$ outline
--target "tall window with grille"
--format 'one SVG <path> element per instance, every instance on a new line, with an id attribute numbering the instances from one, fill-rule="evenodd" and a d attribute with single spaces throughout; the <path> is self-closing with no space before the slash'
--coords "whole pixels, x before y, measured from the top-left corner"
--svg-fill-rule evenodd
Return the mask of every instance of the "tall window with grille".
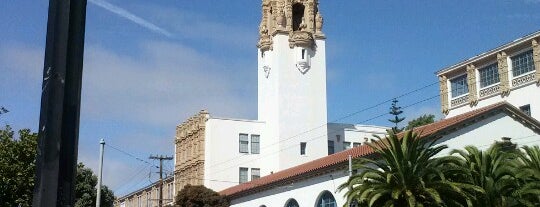
<path id="1" fill-rule="evenodd" d="M 467 74 L 460 76 L 450 80 L 451 84 L 451 94 L 452 98 L 454 98 L 460 96 L 469 92 L 467 82 Z"/>
<path id="2" fill-rule="evenodd" d="M 512 68 L 512 72 L 514 77 L 527 73 L 531 71 L 535 70 L 533 59 L 533 52 L 534 51 L 531 50 L 524 52 L 512 57 L 511 56 Z"/>
<path id="3" fill-rule="evenodd" d="M 249 146 L 248 148 L 249 143 L 248 138 L 248 134 L 239 134 L 239 152 L 242 153 L 249 153 Z"/>
<path id="4" fill-rule="evenodd" d="M 254 154 L 259 154 L 260 152 L 260 135 L 256 135 L 252 134 L 251 137 L 251 153 Z"/>
<path id="5" fill-rule="evenodd" d="M 301 142 L 300 145 L 300 155 L 305 155 L 306 153 L 306 142 Z"/>
<path id="6" fill-rule="evenodd" d="M 252 168 L 251 171 L 251 180 L 255 180 L 260 178 L 260 169 L 258 168 Z"/>
<path id="7" fill-rule="evenodd" d="M 248 181 L 248 168 L 240 167 L 239 170 L 239 183 L 244 183 Z"/>
<path id="8" fill-rule="evenodd" d="M 498 64 L 496 63 L 489 65 L 480 69 L 479 68 L 480 80 L 480 87 L 483 88 L 500 82 L 498 70 Z"/>

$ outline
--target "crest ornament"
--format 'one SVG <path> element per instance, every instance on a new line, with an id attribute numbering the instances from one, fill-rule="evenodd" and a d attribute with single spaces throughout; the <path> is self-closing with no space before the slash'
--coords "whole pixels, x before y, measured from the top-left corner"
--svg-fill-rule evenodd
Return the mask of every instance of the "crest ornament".
<path id="1" fill-rule="evenodd" d="M 269 72 L 270 74 L 271 67 L 270 67 L 266 65 L 264 67 L 263 65 L 263 70 L 265 73 L 265 77 L 268 78 L 269 76 Z"/>

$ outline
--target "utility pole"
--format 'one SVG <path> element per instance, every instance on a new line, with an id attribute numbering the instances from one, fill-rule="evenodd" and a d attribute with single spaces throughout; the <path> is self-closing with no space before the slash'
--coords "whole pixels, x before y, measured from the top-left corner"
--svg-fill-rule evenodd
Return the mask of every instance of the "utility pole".
<path id="1" fill-rule="evenodd" d="M 160 176 L 159 181 L 159 205 L 157 206 L 162 207 L 163 205 L 163 178 L 162 174 L 163 174 L 162 166 L 163 160 L 171 160 L 174 158 L 171 156 L 162 156 L 164 155 L 156 156 L 152 155 L 148 158 L 150 159 L 159 160 L 160 162 L 160 167 L 159 165 L 160 170 L 159 175 Z"/>
<path id="2" fill-rule="evenodd" d="M 45 207 L 58 206 L 65 207 L 74 205 L 75 197 L 74 191 L 78 149 L 81 92 L 82 78 L 84 45 L 85 25 L 87 0 L 49 0 L 49 4 L 42 88 L 39 126 L 38 131 L 38 147 L 36 161 L 36 173 L 32 207 Z"/>
<path id="3" fill-rule="evenodd" d="M 104 148 L 105 143 L 104 139 L 101 139 L 100 142 L 100 158 L 99 169 L 97 190 L 96 203 L 96 207 L 100 207 L 101 195 L 102 177 L 103 166 Z"/>

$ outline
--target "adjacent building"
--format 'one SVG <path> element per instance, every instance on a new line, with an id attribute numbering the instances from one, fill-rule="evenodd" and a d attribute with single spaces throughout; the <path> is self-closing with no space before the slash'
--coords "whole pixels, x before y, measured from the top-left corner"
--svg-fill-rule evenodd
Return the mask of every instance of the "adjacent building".
<path id="1" fill-rule="evenodd" d="M 441 70 L 436 73 L 440 81 L 440 89 L 441 105 L 442 111 L 448 118 L 459 114 L 502 101 L 506 101 L 511 104 L 519 108 L 536 119 L 540 119 L 540 75 L 540 46 L 538 45 L 540 40 L 540 31 L 523 37 L 486 52 Z"/>
<path id="2" fill-rule="evenodd" d="M 143 188 L 129 194 L 121 197 L 117 199 L 114 203 L 115 207 L 159 207 L 159 191 L 160 181 L 157 181 Z M 164 206 L 173 206 L 173 201 L 176 194 L 174 190 L 174 180 L 173 175 L 164 179 L 163 180 L 163 202 Z"/>

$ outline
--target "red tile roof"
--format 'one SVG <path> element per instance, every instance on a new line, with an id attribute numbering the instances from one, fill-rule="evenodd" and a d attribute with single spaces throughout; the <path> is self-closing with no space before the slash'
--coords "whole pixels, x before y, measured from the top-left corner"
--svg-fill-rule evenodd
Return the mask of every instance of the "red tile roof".
<path id="1" fill-rule="evenodd" d="M 266 188 L 271 188 L 272 186 L 307 178 L 311 174 L 321 173 L 321 171 L 329 170 L 347 162 L 349 154 L 353 158 L 364 157 L 375 153 L 368 145 L 363 145 L 351 149 L 340 152 L 287 169 L 262 177 L 258 179 L 231 187 L 220 192 L 220 194 L 225 195 L 231 198 L 235 198 L 247 193 L 259 191 Z M 441 120 L 437 122 L 416 128 L 414 132 L 419 133 L 421 137 L 426 137 L 433 136 L 450 132 L 465 126 L 472 121 L 483 119 L 492 115 L 500 113 L 500 109 L 509 114 L 515 118 L 519 118 L 524 123 L 530 123 L 526 125 L 539 132 L 540 127 L 540 122 L 524 114 L 518 109 L 506 102 L 501 102 L 478 109 L 453 117 Z"/>

